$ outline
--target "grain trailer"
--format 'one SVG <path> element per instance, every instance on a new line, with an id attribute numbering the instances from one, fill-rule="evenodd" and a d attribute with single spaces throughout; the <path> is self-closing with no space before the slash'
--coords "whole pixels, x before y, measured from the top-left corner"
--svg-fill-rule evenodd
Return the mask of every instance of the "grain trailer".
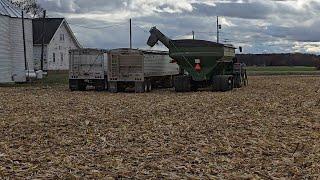
<path id="1" fill-rule="evenodd" d="M 164 51 L 156 51 L 132 49 L 114 49 L 109 51 L 96 49 L 78 49 L 70 51 L 70 60 L 69 85 L 71 90 L 85 90 L 87 86 L 93 86 L 97 90 L 109 90 L 111 92 L 119 92 L 124 91 L 130 87 L 135 89 L 135 92 L 148 92 L 152 90 L 152 88 L 168 88 L 173 86 L 173 77 L 179 74 L 179 68 L 177 64 L 173 63 L 171 58 L 169 56 L 168 52 Z"/>
<path id="2" fill-rule="evenodd" d="M 107 50 L 96 49 L 92 49 L 86 48 L 88 49 L 75 49 L 69 51 L 70 61 L 69 66 L 69 86 L 72 91 L 78 90 L 82 91 L 85 90 L 88 85 L 94 86 L 97 91 L 101 91 L 107 89 L 107 68 L 108 62 L 107 64 L 108 59 Z"/>
<path id="3" fill-rule="evenodd" d="M 169 56 L 168 52 L 162 51 L 151 51 L 135 49 L 127 49 L 124 48 L 120 49 L 114 49 L 109 51 L 108 55 L 109 59 L 108 64 L 108 74 L 109 92 L 116 92 L 123 91 L 130 87 L 134 88 L 135 92 L 139 93 L 146 92 L 150 92 L 152 88 L 161 87 L 172 87 L 173 83 L 173 77 L 179 74 L 179 68 L 177 64 L 172 63 L 172 60 Z"/>

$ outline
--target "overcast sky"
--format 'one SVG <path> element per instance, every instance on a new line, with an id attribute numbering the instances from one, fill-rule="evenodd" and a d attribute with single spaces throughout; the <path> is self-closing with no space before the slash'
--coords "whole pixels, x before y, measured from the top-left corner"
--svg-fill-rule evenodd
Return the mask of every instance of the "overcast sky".
<path id="1" fill-rule="evenodd" d="M 65 17 L 69 23 L 81 44 L 85 47 L 106 48 L 104 49 L 123 47 L 128 47 L 129 43 L 129 19 L 132 18 L 133 22 L 133 43 L 135 48 L 147 48 L 146 41 L 149 35 L 148 31 L 152 26 L 156 26 L 165 34 L 173 39 L 192 38 L 191 32 L 195 31 L 196 38 L 200 39 L 216 41 L 216 15 L 220 16 L 220 21 L 222 25 L 221 36 L 220 38 L 222 42 L 234 44 L 236 46 L 243 46 L 245 53 L 301 52 L 320 54 L 320 0 L 37 0 L 48 12 L 49 17 Z M 165 49 L 161 45 L 154 47 L 157 49 Z"/>

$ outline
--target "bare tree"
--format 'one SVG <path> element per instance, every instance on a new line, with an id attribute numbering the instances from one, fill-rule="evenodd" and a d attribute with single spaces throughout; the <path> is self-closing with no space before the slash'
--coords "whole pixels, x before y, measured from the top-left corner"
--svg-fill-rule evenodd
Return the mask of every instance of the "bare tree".
<path id="1" fill-rule="evenodd" d="M 13 4 L 22 9 L 27 13 L 33 16 L 34 17 L 39 17 L 41 16 L 44 9 L 38 4 L 37 0 L 10 0 Z"/>

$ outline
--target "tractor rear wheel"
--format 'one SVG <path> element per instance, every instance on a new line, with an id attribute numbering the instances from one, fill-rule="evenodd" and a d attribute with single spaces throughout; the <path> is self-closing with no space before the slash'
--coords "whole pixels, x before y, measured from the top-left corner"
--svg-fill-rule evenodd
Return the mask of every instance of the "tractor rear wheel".
<path id="1" fill-rule="evenodd" d="M 222 86 L 221 91 L 224 92 L 233 90 L 234 86 L 234 80 L 233 76 L 222 76 L 222 80 L 221 82 Z"/>
<path id="2" fill-rule="evenodd" d="M 235 75 L 234 78 L 234 87 L 237 88 L 241 88 L 243 85 L 243 79 L 241 75 L 239 74 L 240 75 Z"/>
<path id="3" fill-rule="evenodd" d="M 212 90 L 216 92 L 220 91 L 224 92 L 232 90 L 234 88 L 233 83 L 234 85 L 234 81 L 233 76 L 229 75 L 217 75 L 212 78 L 213 88 Z"/>

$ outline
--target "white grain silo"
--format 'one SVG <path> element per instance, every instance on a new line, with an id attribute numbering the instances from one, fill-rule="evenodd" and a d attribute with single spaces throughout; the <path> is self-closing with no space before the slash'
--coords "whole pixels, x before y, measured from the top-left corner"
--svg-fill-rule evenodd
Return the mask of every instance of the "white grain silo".
<path id="1" fill-rule="evenodd" d="M 15 82 L 25 82 L 27 74 L 34 74 L 33 61 L 33 44 L 32 23 L 32 19 L 26 14 L 24 23 L 25 31 L 26 57 L 27 63 L 25 63 L 24 49 L 23 34 L 22 11 L 6 0 L 0 0 L 0 83 Z"/>

